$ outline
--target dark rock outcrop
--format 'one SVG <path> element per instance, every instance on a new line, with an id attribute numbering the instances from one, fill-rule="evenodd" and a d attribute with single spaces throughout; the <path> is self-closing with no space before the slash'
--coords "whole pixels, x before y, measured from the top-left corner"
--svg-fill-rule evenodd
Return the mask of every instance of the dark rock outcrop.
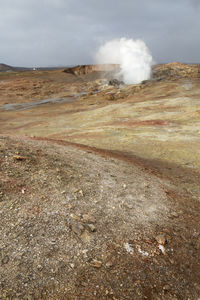
<path id="1" fill-rule="evenodd" d="M 182 78 L 199 78 L 200 76 L 200 65 L 198 64 L 186 64 L 175 62 L 176 63 L 171 63 L 159 65 L 154 66 L 152 72 L 152 78 L 157 81 L 168 80 Z"/>
<path id="2" fill-rule="evenodd" d="M 72 74 L 77 76 L 82 75 L 87 75 L 93 72 L 110 72 L 119 70 L 119 65 L 115 64 L 102 64 L 98 65 L 81 65 L 70 68 L 65 68 L 63 72 Z"/>
<path id="3" fill-rule="evenodd" d="M 108 84 L 112 86 L 117 86 L 124 85 L 124 82 L 117 79 L 111 79 Z"/>

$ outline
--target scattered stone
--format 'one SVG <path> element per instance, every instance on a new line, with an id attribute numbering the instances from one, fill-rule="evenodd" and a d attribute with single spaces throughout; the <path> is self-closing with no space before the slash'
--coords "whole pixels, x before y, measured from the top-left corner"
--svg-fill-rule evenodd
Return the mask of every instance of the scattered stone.
<path id="1" fill-rule="evenodd" d="M 150 254 L 146 251 L 144 251 L 138 246 L 137 245 L 138 252 L 144 256 L 148 257 L 149 255 Z"/>
<path id="2" fill-rule="evenodd" d="M 134 206 L 128 203 L 123 203 L 122 206 L 123 207 L 126 209 L 126 208 L 129 209 L 133 209 L 134 207 Z"/>
<path id="3" fill-rule="evenodd" d="M 21 191 L 23 195 L 24 194 L 25 194 L 26 189 L 24 188 L 23 187 Z"/>
<path id="4" fill-rule="evenodd" d="M 94 261 L 93 259 L 90 263 L 91 266 L 97 268 L 101 268 L 102 264 L 102 262 L 94 259 Z"/>
<path id="5" fill-rule="evenodd" d="M 87 225 L 89 229 L 91 232 L 95 232 L 96 231 L 96 227 L 92 224 L 89 224 Z"/>
<path id="6" fill-rule="evenodd" d="M 84 195 L 82 190 L 79 190 L 79 194 L 83 197 Z"/>
<path id="7" fill-rule="evenodd" d="M 113 80 L 110 80 L 108 84 L 112 86 L 117 86 L 122 85 L 125 83 L 122 81 L 120 81 L 116 79 L 111 79 Z"/>
<path id="8" fill-rule="evenodd" d="M 9 261 L 9 256 L 8 255 L 4 256 L 4 257 L 1 262 L 2 264 L 3 265 L 8 263 Z"/>
<path id="9" fill-rule="evenodd" d="M 164 287 L 163 285 L 163 290 L 168 291 L 170 290 L 170 286 L 169 285 L 165 285 Z"/>
<path id="10" fill-rule="evenodd" d="M 160 234 L 161 235 L 156 236 L 156 238 L 155 238 L 158 243 L 158 244 L 163 245 L 165 245 L 167 241 L 166 237 L 164 235 Z"/>
<path id="11" fill-rule="evenodd" d="M 42 266 L 43 265 L 38 265 L 37 268 L 40 272 L 43 268 L 42 267 Z"/>
<path id="12" fill-rule="evenodd" d="M 91 239 L 91 237 L 88 231 L 86 229 L 81 235 L 81 240 L 86 243 L 89 243 Z"/>
<path id="13" fill-rule="evenodd" d="M 113 265 L 112 261 L 108 261 L 105 266 L 108 268 L 111 268 Z"/>
<path id="14" fill-rule="evenodd" d="M 95 223 L 96 222 L 96 218 L 95 220 L 94 216 L 87 214 L 83 214 L 82 217 L 82 221 L 85 223 Z"/>
<path id="15" fill-rule="evenodd" d="M 134 254 L 134 251 L 132 247 L 129 243 L 125 242 L 127 243 L 124 243 L 124 247 L 127 252 L 132 255 Z"/>
<path id="16" fill-rule="evenodd" d="M 179 217 L 178 213 L 174 212 L 173 211 L 170 215 L 171 218 L 178 218 Z"/>
<path id="17" fill-rule="evenodd" d="M 75 233 L 75 234 L 80 235 L 82 234 L 84 230 L 84 226 L 81 224 L 77 222 L 71 222 L 70 225 L 71 230 Z"/>
<path id="18" fill-rule="evenodd" d="M 18 155 L 14 155 L 13 158 L 14 160 L 21 161 L 26 160 L 26 158 Z"/>
<path id="19" fill-rule="evenodd" d="M 165 255 L 166 255 L 166 251 L 164 246 L 163 245 L 159 245 L 158 247 L 162 254 Z"/>
<path id="20" fill-rule="evenodd" d="M 70 217 L 75 220 L 79 222 L 81 221 L 81 218 L 78 216 L 72 213 L 71 215 L 70 213 Z"/>

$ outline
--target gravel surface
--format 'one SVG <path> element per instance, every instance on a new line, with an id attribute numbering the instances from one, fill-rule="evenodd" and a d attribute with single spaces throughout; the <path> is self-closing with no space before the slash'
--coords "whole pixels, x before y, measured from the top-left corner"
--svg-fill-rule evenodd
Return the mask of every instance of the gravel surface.
<path id="1" fill-rule="evenodd" d="M 115 158 L 103 156 L 88 149 L 82 150 L 72 146 L 59 145 L 52 142 L 40 141 L 0 136 L 0 299 L 137 299 L 200 299 L 200 264 L 199 260 L 200 246 L 199 204 L 195 201 L 178 194 L 172 180 L 160 179 L 136 165 Z"/>

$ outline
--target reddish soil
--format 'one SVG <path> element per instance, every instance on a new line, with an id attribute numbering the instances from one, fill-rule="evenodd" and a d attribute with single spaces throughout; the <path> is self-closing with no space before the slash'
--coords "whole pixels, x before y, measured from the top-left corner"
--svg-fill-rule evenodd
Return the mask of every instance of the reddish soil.
<path id="1" fill-rule="evenodd" d="M 117 121 L 110 123 L 106 124 L 109 125 L 118 125 L 135 126 L 163 126 L 168 125 L 168 122 L 167 122 L 163 120 L 153 120 L 139 121 L 128 119 L 130 120 L 126 120 L 122 121 L 124 120 Z"/>

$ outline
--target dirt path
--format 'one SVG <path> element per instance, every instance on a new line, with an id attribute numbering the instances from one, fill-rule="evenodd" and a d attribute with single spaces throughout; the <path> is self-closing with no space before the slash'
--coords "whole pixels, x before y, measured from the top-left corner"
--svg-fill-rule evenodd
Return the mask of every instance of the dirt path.
<path id="1" fill-rule="evenodd" d="M 200 248 L 199 203 L 183 191 L 177 190 L 176 182 L 166 176 L 161 176 L 141 161 L 126 156 L 121 153 L 113 152 L 56 140 L 37 139 L 0 136 L 0 143 L 0 237 L 0 298 L 5 299 L 193 299 L 200 299 L 200 267 L 199 260 Z"/>

